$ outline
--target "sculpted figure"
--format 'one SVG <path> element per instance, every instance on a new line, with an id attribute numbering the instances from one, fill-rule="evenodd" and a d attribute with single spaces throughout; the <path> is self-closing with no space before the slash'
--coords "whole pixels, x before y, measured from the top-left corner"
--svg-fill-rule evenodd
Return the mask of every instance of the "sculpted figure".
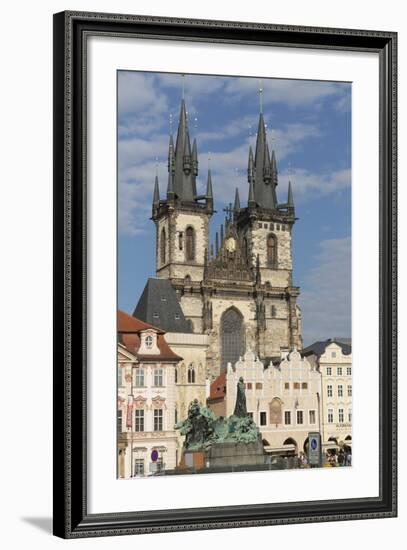
<path id="1" fill-rule="evenodd" d="M 234 416 L 241 417 L 246 417 L 247 415 L 246 401 L 245 390 L 245 386 L 243 377 L 240 377 L 237 386 L 237 391 L 236 402 L 234 412 Z"/>

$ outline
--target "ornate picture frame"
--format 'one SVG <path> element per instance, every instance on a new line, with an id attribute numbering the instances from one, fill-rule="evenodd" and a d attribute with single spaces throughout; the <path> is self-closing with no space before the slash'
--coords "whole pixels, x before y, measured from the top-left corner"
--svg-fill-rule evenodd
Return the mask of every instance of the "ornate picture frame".
<path id="1" fill-rule="evenodd" d="M 397 34 L 392 32 L 291 26 L 225 21 L 196 20 L 129 15 L 76 12 L 61 12 L 54 16 L 54 535 L 66 538 L 257 526 L 295 523 L 394 517 L 397 513 L 397 400 L 396 381 L 397 250 L 396 235 L 397 126 Z M 177 41 L 181 44 L 193 43 L 253 45 L 329 51 L 370 52 L 378 55 L 379 63 L 379 158 L 373 160 L 379 164 L 379 297 L 379 407 L 379 496 L 358 498 L 218 506 L 189 508 L 99 513 L 89 513 L 88 500 L 88 377 L 87 312 L 88 304 L 87 253 L 87 227 L 89 206 L 87 192 L 87 42 L 91 36 L 106 36 L 119 39 L 135 37 Z"/>

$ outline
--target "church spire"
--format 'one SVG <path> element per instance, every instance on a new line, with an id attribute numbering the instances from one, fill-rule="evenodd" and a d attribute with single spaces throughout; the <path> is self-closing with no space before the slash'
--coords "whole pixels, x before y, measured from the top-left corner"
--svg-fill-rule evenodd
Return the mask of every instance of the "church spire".
<path id="1" fill-rule="evenodd" d="M 182 97 L 180 109 L 179 124 L 177 134 L 174 157 L 175 157 L 174 184 L 174 192 L 177 198 L 182 202 L 193 202 L 195 197 L 194 188 L 194 177 L 191 172 L 192 166 L 192 160 L 190 140 L 187 117 L 185 99 Z"/>
<path id="2" fill-rule="evenodd" d="M 236 187 L 235 195 L 234 208 L 235 213 L 238 213 L 240 210 L 240 200 L 238 188 Z"/>
<path id="3" fill-rule="evenodd" d="M 294 201 L 293 197 L 292 186 L 291 181 L 289 181 L 288 186 L 288 197 L 287 202 L 288 208 L 290 208 L 294 209 Z"/>
<path id="4" fill-rule="evenodd" d="M 198 164 L 197 145 L 195 137 L 193 141 L 192 154 L 192 171 L 194 176 L 197 176 L 198 174 Z"/>
<path id="5" fill-rule="evenodd" d="M 155 178 L 154 190 L 153 197 L 153 206 L 158 206 L 160 200 L 159 191 L 158 175 L 156 175 Z"/>

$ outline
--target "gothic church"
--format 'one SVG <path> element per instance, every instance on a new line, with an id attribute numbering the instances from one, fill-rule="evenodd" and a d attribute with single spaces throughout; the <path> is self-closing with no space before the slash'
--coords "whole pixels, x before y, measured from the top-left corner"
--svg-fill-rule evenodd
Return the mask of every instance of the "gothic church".
<path id="1" fill-rule="evenodd" d="M 211 173 L 208 169 L 206 193 L 202 195 L 197 194 L 198 158 L 196 139 L 191 146 L 185 102 L 182 98 L 176 143 L 170 135 L 168 157 L 168 182 L 165 199 L 160 197 L 158 180 L 156 176 L 151 216 L 156 228 L 156 281 L 162 279 L 175 295 L 177 304 L 169 311 L 165 297 L 162 310 L 169 324 L 162 329 L 186 331 L 208 335 L 207 372 L 213 378 L 226 369 L 229 362 L 233 364 L 249 349 L 254 351 L 265 364 L 279 360 L 285 351 L 302 348 L 301 315 L 297 301 L 300 289 L 292 284 L 292 229 L 296 220 L 292 189 L 289 183 L 287 202 L 279 203 L 277 197 L 278 176 L 275 152 L 270 155 L 263 115 L 260 112 L 255 153 L 250 146 L 248 154 L 248 204 L 242 207 L 237 188 L 233 206 L 226 209 L 225 221 L 214 239 L 210 239 L 210 221 L 214 211 L 214 194 Z M 159 305 L 147 315 L 148 284 L 133 315 L 160 327 Z"/>

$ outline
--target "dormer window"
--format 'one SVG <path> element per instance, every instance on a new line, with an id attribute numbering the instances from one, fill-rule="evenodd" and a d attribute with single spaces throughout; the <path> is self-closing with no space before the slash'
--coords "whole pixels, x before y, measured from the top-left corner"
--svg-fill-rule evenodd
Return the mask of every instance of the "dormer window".
<path id="1" fill-rule="evenodd" d="M 145 340 L 145 345 L 147 349 L 151 349 L 153 346 L 153 337 L 150 335 L 148 335 Z"/>

